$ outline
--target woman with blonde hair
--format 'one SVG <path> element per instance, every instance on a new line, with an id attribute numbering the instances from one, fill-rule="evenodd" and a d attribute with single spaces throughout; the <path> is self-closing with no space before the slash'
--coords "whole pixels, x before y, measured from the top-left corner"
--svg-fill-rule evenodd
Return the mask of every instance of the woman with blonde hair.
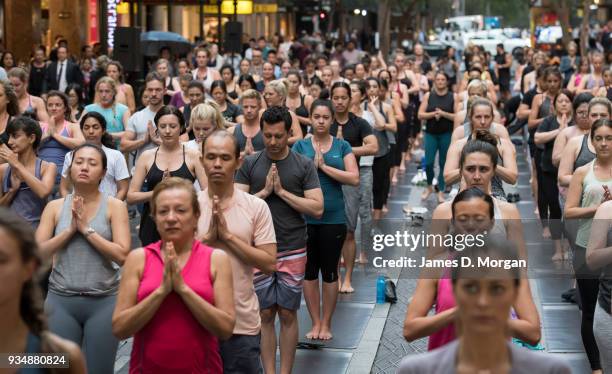
<path id="1" fill-rule="evenodd" d="M 131 85 L 125 82 L 123 71 L 123 67 L 119 61 L 110 61 L 106 67 L 106 75 L 111 78 L 115 80 L 117 89 L 116 101 L 127 106 L 132 114 L 136 112 L 136 105 L 134 91 Z"/>
<path id="2" fill-rule="evenodd" d="M 159 58 L 155 64 L 155 70 L 164 80 L 166 88 L 166 92 L 164 96 L 164 105 L 168 105 L 172 97 L 175 93 L 180 91 L 180 86 L 170 76 L 170 65 L 169 61 L 163 58 Z"/>
<path id="3" fill-rule="evenodd" d="M 11 83 L 18 98 L 19 112 L 27 115 L 34 114 L 39 121 L 44 122 L 48 122 L 48 115 L 46 110 L 45 103 L 41 98 L 28 93 L 28 88 L 29 76 L 26 70 L 20 67 L 16 67 L 8 71 L 8 78 Z"/>
<path id="4" fill-rule="evenodd" d="M 217 130 L 226 129 L 225 120 L 222 115 L 219 107 L 217 103 L 211 100 L 207 100 L 203 103 L 199 104 L 192 109 L 190 120 L 190 126 L 196 138 L 184 143 L 187 149 L 195 149 L 202 153 L 201 148 L 207 136 Z"/>
<path id="5" fill-rule="evenodd" d="M 86 106 L 83 115 L 89 112 L 97 112 L 103 115 L 106 121 L 108 133 L 118 142 L 123 135 L 130 116 L 130 112 L 127 106 L 117 102 L 117 83 L 112 77 L 101 77 L 96 84 L 96 95 L 99 101 Z"/>
<path id="6" fill-rule="evenodd" d="M 268 83 L 265 88 L 263 94 L 267 107 L 278 106 L 286 106 L 286 100 L 288 92 L 288 85 L 287 80 L 283 78 L 284 79 L 275 80 Z M 292 118 L 291 135 L 288 141 L 290 145 L 303 138 L 302 132 L 297 115 L 293 112 L 290 112 Z"/>

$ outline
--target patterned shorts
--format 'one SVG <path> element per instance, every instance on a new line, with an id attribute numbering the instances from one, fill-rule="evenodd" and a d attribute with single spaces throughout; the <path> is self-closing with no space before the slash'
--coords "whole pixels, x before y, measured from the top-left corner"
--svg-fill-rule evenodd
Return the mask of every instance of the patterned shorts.
<path id="1" fill-rule="evenodd" d="M 277 305 L 288 310 L 298 310 L 300 306 L 306 261 L 306 247 L 301 249 L 285 251 L 277 253 L 277 264 L 275 273 L 267 275 L 256 269 L 254 272 L 254 287 L 259 300 L 260 309 L 267 309 Z"/>

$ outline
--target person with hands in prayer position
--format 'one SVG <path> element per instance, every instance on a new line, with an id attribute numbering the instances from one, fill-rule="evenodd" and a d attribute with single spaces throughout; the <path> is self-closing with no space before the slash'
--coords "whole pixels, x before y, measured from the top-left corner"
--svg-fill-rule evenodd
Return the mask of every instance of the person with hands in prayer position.
<path id="1" fill-rule="evenodd" d="M 198 237 L 209 246 L 222 249 L 229 255 L 232 268 L 236 314 L 236 323 L 231 338 L 220 343 L 220 350 L 223 363 L 224 373 L 261 373 L 260 350 L 260 337 L 261 321 L 258 302 L 253 285 L 254 267 L 267 275 L 276 270 L 276 238 L 271 214 L 267 205 L 264 201 L 241 190 L 234 185 L 234 175 L 240 164 L 240 150 L 237 140 L 226 130 L 217 130 L 206 138 L 203 145 L 202 160 L 208 181 L 208 186 L 198 197 L 201 213 L 198 225 Z"/>
<path id="2" fill-rule="evenodd" d="M 38 226 L 42 212 L 53 189 L 56 173 L 56 165 L 38 158 L 36 153 L 42 134 L 41 130 L 37 122 L 29 117 L 20 116 L 13 119 L 6 128 L 9 139 L 8 146 L 4 144 L 0 145 L 0 159 L 6 162 L 0 166 L 0 180 L 2 184 L 2 193 L 0 199 L 0 204 L 8 207 L 28 222 L 35 228 Z"/>
<path id="3" fill-rule="evenodd" d="M 319 217 L 323 214 L 323 197 L 315 167 L 311 159 L 290 150 L 288 142 L 292 121 L 288 108 L 277 106 L 268 108 L 262 115 L 261 124 L 265 147 L 263 151 L 245 158 L 235 178 L 236 186 L 241 189 L 265 200 L 272 214 L 277 241 L 277 250 L 276 271 L 269 276 L 258 270 L 254 276 L 254 284 L 260 305 L 262 322 L 262 359 L 266 373 L 273 373 L 276 362 L 277 338 L 275 328 L 276 315 L 279 315 L 280 327 L 281 373 L 291 373 L 295 356 L 295 348 L 298 341 L 298 324 L 297 311 L 300 306 L 306 260 L 306 239 L 307 233 L 304 215 Z"/>
<path id="4" fill-rule="evenodd" d="M 218 339 L 230 338 L 235 322 L 232 275 L 229 257 L 221 250 L 211 248 L 197 240 L 195 236 L 200 210 L 195 189 L 189 181 L 178 177 L 170 177 L 163 180 L 155 187 L 151 201 L 151 209 L 161 240 L 131 252 L 126 261 L 113 318 L 113 332 L 118 338 L 125 339 L 134 335 L 130 364 L 130 373 L 223 373 Z"/>
<path id="5" fill-rule="evenodd" d="M 111 321 L 121 274 L 120 267 L 124 262 L 130 250 L 130 234 L 127 208 L 124 202 L 99 191 L 99 185 L 105 174 L 107 161 L 104 151 L 98 146 L 87 143 L 75 148 L 69 174 L 74 186 L 74 193 L 48 203 L 43 213 L 36 235 L 42 257 L 48 259 L 53 258 L 53 266 L 49 281 L 49 290 L 44 308 L 49 312 L 49 323 L 51 331 L 82 346 L 90 347 L 85 353 L 89 373 L 107 374 L 113 371 L 118 342 L 111 332 Z"/>

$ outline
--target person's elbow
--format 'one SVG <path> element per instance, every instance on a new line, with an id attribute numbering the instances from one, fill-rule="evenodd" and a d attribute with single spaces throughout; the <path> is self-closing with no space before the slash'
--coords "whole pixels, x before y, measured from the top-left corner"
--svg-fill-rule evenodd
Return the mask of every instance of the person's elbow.
<path id="1" fill-rule="evenodd" d="M 411 321 L 406 320 L 404 323 L 403 328 L 403 335 L 404 339 L 408 342 L 412 342 L 422 337 L 417 334 L 417 330 L 413 327 Z"/>
<path id="2" fill-rule="evenodd" d="M 132 205 L 138 203 L 138 201 L 135 195 L 135 192 L 133 191 L 128 191 L 126 197 L 126 201 L 128 205 Z"/>
<path id="3" fill-rule="evenodd" d="M 534 324 L 530 324 L 528 329 L 523 333 L 525 333 L 522 339 L 520 339 L 527 343 L 534 346 L 538 344 L 540 342 L 541 338 L 541 330 L 539 325 Z"/>
<path id="4" fill-rule="evenodd" d="M 314 205 L 313 210 L 311 216 L 316 219 L 320 219 L 323 215 L 324 211 L 324 205 L 322 199 L 321 201 L 317 201 L 315 207 Z"/>
<path id="5" fill-rule="evenodd" d="M 232 337 L 236 319 L 234 315 L 227 315 L 223 322 L 219 324 L 218 328 L 215 334 L 219 339 L 223 340 L 227 340 Z"/>
<path id="6" fill-rule="evenodd" d="M 121 312 L 117 314 L 112 316 L 112 333 L 116 338 L 120 340 L 124 340 L 130 338 L 133 334 L 127 325 L 127 321 L 121 316 Z"/>
<path id="7" fill-rule="evenodd" d="M 352 186 L 359 186 L 360 181 L 359 172 L 357 171 L 358 172 L 351 173 L 351 174 L 346 184 Z"/>
<path id="8" fill-rule="evenodd" d="M 518 176 L 518 171 L 516 170 L 511 170 L 507 172 L 507 175 L 505 179 L 505 182 L 512 185 L 516 183 Z"/>

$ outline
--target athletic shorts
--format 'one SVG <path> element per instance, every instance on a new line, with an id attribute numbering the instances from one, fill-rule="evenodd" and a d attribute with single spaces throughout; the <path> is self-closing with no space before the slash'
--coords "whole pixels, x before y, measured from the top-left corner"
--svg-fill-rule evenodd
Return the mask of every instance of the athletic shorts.
<path id="1" fill-rule="evenodd" d="M 285 251 L 277 253 L 277 258 L 276 271 L 268 275 L 256 269 L 254 273 L 254 286 L 260 305 L 260 309 L 267 309 L 277 305 L 285 309 L 294 311 L 299 309 L 300 306 L 306 262 L 306 247 L 301 249 Z"/>
<path id="2" fill-rule="evenodd" d="M 234 334 L 229 340 L 219 340 L 219 348 L 223 364 L 223 370 L 224 374 L 259 374 L 263 373 L 260 356 L 260 334 L 254 335 L 240 335 Z"/>

